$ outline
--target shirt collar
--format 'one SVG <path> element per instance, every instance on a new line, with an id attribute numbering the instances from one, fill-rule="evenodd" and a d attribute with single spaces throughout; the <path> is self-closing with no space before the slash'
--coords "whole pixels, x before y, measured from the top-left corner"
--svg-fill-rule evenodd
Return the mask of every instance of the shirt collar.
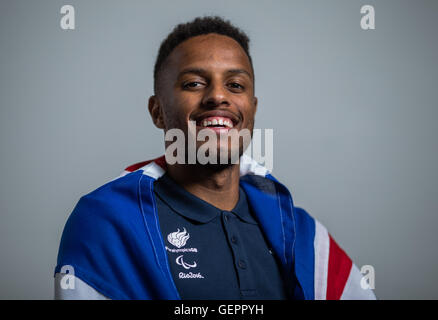
<path id="1" fill-rule="evenodd" d="M 177 213 L 189 219 L 202 223 L 208 223 L 223 212 L 222 210 L 197 197 L 189 192 L 179 185 L 166 173 L 155 182 L 154 187 L 155 192 L 160 198 L 162 200 Z M 239 186 L 239 199 L 235 207 L 230 211 L 246 223 L 257 224 L 257 221 L 252 217 L 245 192 Z"/>
<path id="2" fill-rule="evenodd" d="M 244 190 L 240 187 L 239 188 L 239 199 L 235 207 L 230 211 L 233 213 L 238 217 L 245 222 L 253 224 L 257 224 L 257 222 L 252 215 L 250 209 L 246 194 L 245 194 Z"/>

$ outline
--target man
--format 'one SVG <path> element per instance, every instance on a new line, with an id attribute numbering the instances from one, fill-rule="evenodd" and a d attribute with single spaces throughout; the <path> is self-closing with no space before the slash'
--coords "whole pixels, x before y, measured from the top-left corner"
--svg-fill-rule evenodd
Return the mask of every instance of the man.
<path id="1" fill-rule="evenodd" d="M 205 17 L 177 26 L 161 45 L 155 67 L 154 76 L 155 95 L 149 98 L 149 111 L 155 125 L 166 133 L 176 129 L 185 134 L 183 161 L 169 163 L 172 154 L 128 167 L 120 177 L 81 198 L 67 222 L 62 236 L 55 273 L 55 297 L 61 299 L 370 299 L 376 298 L 371 290 L 360 288 L 361 274 L 355 265 L 329 235 L 324 227 L 303 210 L 294 206 L 289 191 L 262 167 L 243 153 L 246 146 L 238 139 L 237 145 L 219 138 L 233 131 L 253 131 L 257 100 L 254 91 L 254 71 L 248 47 L 249 39 L 243 32 L 218 17 Z M 219 160 L 219 155 L 225 149 L 226 163 L 212 161 L 205 163 L 197 159 L 191 164 L 188 138 L 192 133 L 196 136 L 203 131 L 211 137 L 218 137 L 213 147 L 207 152 L 210 159 Z M 196 140 L 195 152 L 198 156 L 204 142 Z M 240 161 L 236 163 L 230 160 L 237 153 Z M 166 139 L 166 149 L 174 142 Z"/>

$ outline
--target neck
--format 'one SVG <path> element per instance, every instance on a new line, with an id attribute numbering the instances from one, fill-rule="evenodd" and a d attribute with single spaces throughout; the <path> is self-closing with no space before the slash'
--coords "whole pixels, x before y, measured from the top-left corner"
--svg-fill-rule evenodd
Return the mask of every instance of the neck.
<path id="1" fill-rule="evenodd" d="M 225 166 L 217 165 L 187 165 L 176 164 L 174 165 L 168 165 L 168 175 L 186 190 L 201 199 L 220 209 L 229 211 L 233 209 L 237 203 L 239 198 L 239 179 L 240 177 L 239 164 L 234 164 Z"/>

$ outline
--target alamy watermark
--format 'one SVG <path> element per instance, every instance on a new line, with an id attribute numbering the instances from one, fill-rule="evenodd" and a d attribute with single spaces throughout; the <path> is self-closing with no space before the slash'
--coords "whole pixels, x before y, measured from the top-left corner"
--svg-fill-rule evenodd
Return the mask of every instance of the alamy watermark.
<path id="1" fill-rule="evenodd" d="M 374 30 L 375 28 L 375 10 L 373 6 L 371 5 L 365 5 L 361 7 L 360 12 L 360 13 L 364 15 L 362 16 L 360 21 L 360 25 L 363 30 Z"/>
<path id="2" fill-rule="evenodd" d="M 243 152 L 251 157 L 260 164 L 263 164 L 268 171 L 272 171 L 273 167 L 273 129 L 253 129 L 251 138 L 251 131 L 246 128 L 239 130 L 233 128 L 228 129 L 217 127 L 217 132 L 209 127 L 202 129 L 197 132 L 196 121 L 188 121 L 187 138 L 185 132 L 178 128 L 169 129 L 165 135 L 165 141 L 171 143 L 167 145 L 165 152 L 166 162 L 171 165 L 176 164 L 238 164 L 240 156 Z"/>
<path id="3" fill-rule="evenodd" d="M 375 8 L 371 5 L 363 5 L 360 9 L 360 13 L 364 15 L 360 18 L 360 25 L 363 30 L 375 30 Z M 71 5 L 63 5 L 60 10 L 60 13 L 63 14 L 60 21 L 60 27 L 64 30 L 75 30 L 75 8 Z"/>
<path id="4" fill-rule="evenodd" d="M 64 30 L 74 30 L 75 28 L 75 10 L 73 6 L 71 5 L 65 5 L 61 7 L 60 12 L 60 13 L 64 15 L 61 17 L 60 23 L 60 27 Z"/>
<path id="5" fill-rule="evenodd" d="M 61 289 L 66 290 L 74 290 L 75 288 L 75 276 L 74 267 L 70 265 L 65 265 L 61 267 L 60 273 L 62 274 L 60 282 L 60 285 Z"/>
<path id="6" fill-rule="evenodd" d="M 360 281 L 361 288 L 365 290 L 368 289 L 375 289 L 375 271 L 373 266 L 371 265 L 363 265 L 360 271 L 363 276 L 362 277 Z"/>

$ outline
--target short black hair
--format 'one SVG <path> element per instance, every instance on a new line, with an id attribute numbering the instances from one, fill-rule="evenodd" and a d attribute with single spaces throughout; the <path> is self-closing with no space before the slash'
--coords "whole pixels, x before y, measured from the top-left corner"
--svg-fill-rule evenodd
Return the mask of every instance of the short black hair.
<path id="1" fill-rule="evenodd" d="M 166 59 L 178 45 L 192 37 L 214 33 L 230 37 L 239 43 L 247 55 L 249 59 L 252 70 L 253 68 L 252 59 L 249 52 L 249 37 L 240 29 L 231 24 L 230 21 L 224 19 L 218 16 L 207 16 L 203 17 L 198 17 L 191 21 L 190 22 L 178 24 L 161 44 L 158 53 L 154 68 L 154 91 L 157 92 L 158 78 L 159 73 Z"/>

